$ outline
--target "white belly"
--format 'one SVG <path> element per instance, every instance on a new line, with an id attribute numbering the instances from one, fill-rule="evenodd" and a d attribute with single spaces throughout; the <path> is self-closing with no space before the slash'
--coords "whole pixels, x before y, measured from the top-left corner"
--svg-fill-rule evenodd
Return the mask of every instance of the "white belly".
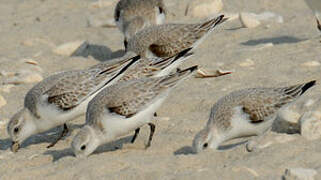
<path id="1" fill-rule="evenodd" d="M 235 111 L 236 112 L 232 119 L 231 124 L 233 128 L 230 131 L 228 137 L 230 139 L 241 137 L 245 137 L 250 136 L 259 135 L 265 132 L 271 127 L 276 116 L 275 114 L 262 122 L 258 123 L 251 123 L 248 118 L 248 114 L 244 113 L 241 109 L 241 107 L 237 107 L 236 106 Z"/>
<path id="2" fill-rule="evenodd" d="M 56 106 L 52 104 L 48 104 L 47 97 L 48 96 L 42 96 L 42 98 L 41 102 L 37 105 L 38 109 L 37 111 L 42 118 L 37 121 L 37 127 L 39 132 L 43 132 L 63 124 L 85 114 L 87 109 L 87 106 L 90 100 L 91 100 L 101 91 L 105 88 L 113 84 L 119 80 L 123 75 L 124 74 L 120 74 L 110 82 L 102 88 L 100 89 L 77 106 L 72 109 L 67 111 L 63 111 Z M 104 82 L 103 83 L 107 82 L 107 80 Z"/>
<path id="3" fill-rule="evenodd" d="M 156 24 L 159 25 L 164 23 L 165 21 L 165 14 L 164 13 L 160 14 L 158 13 L 156 16 Z"/>
<path id="4" fill-rule="evenodd" d="M 114 113 L 106 113 L 103 120 L 103 125 L 109 135 L 111 135 L 107 137 L 112 137 L 114 138 L 125 135 L 146 124 L 152 121 L 153 116 L 154 114 L 164 101 L 168 93 L 168 92 L 160 96 L 153 104 L 151 104 L 146 108 L 133 116 L 129 118 L 126 118 L 122 116 L 120 116 Z"/>

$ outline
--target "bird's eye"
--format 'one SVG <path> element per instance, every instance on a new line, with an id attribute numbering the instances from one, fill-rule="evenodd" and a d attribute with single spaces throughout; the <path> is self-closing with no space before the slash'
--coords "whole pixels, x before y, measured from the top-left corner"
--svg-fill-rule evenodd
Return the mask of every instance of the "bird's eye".
<path id="1" fill-rule="evenodd" d="M 19 132 L 19 128 L 17 127 L 14 128 L 14 133 L 18 133 Z"/>
<path id="2" fill-rule="evenodd" d="M 120 11 L 118 11 L 116 12 L 116 16 L 115 20 L 118 21 L 119 21 L 120 13 Z"/>
<path id="3" fill-rule="evenodd" d="M 208 147 L 208 143 L 206 143 L 203 145 L 203 149 L 207 148 Z"/>
<path id="4" fill-rule="evenodd" d="M 82 151 L 86 149 L 86 145 L 82 145 L 81 148 Z"/>

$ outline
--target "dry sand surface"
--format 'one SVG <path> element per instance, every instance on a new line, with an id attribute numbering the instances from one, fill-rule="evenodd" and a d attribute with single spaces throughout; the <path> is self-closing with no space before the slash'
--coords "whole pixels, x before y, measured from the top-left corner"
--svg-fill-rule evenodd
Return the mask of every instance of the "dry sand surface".
<path id="1" fill-rule="evenodd" d="M 163 179 L 281 179 L 286 168 L 297 167 L 315 169 L 319 173 L 313 178 L 321 180 L 321 140 L 310 141 L 300 135 L 271 132 L 264 141 L 265 148 L 253 153 L 246 152 L 244 144 L 236 146 L 225 146 L 222 151 L 206 151 L 197 155 L 191 154 L 191 145 L 193 137 L 207 122 L 211 106 L 221 97 L 234 90 L 250 87 L 265 86 L 279 86 L 295 84 L 315 79 L 321 82 L 320 70 L 320 54 L 321 50 L 320 33 L 317 29 L 313 14 L 303 0 L 224 0 L 223 12 L 231 14 L 242 12 L 260 13 L 270 11 L 283 17 L 284 23 L 268 21 L 255 28 L 243 28 L 238 18 L 227 22 L 205 40 L 196 51 L 195 55 L 183 67 L 197 64 L 209 71 L 218 69 L 233 70 L 233 74 L 217 78 L 203 79 L 191 78 L 175 89 L 159 110 L 156 131 L 151 147 L 145 151 L 144 147 L 149 131 L 148 125 L 143 128 L 135 144 L 129 142 L 134 132 L 109 144 L 102 146 L 92 155 L 86 159 L 76 159 L 71 152 L 70 145 L 72 138 L 84 122 L 84 116 L 71 123 L 72 132 L 52 149 L 46 149 L 47 145 L 54 140 L 61 129 L 57 128 L 41 135 L 35 135 L 27 140 L 18 153 L 11 153 L 10 142 L 6 130 L 6 123 L 15 112 L 22 107 L 25 94 L 39 79 L 39 75 L 46 77 L 55 72 L 74 69 L 80 69 L 123 54 L 122 46 L 123 38 L 117 28 L 94 27 L 89 21 L 102 19 L 108 21 L 112 18 L 115 1 L 105 1 L 105 7 L 99 8 L 91 6 L 96 1 L 86 0 L 27 0 L 1 0 L 0 9 L 0 83 L 17 82 L 13 85 L 0 85 L 0 95 L 4 97 L 6 104 L 0 107 L 0 179 Z M 169 9 L 176 16 L 169 16 L 168 22 L 196 22 L 201 19 L 184 14 L 188 0 L 166 0 Z M 53 49 L 62 44 L 86 39 L 89 45 L 82 56 L 65 56 L 54 53 Z M 320 94 L 321 86 L 317 85 L 306 93 L 302 98 L 301 103 Z M 19 84 L 19 80 L 34 74 L 27 83 Z M 247 139 L 239 139 L 226 144 L 242 142 Z M 30 60 L 37 61 L 37 65 L 25 62 Z"/>

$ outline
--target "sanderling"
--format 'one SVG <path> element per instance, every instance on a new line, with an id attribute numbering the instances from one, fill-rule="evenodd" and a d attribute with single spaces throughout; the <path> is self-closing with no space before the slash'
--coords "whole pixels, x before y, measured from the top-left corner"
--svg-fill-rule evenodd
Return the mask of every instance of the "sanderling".
<path id="1" fill-rule="evenodd" d="M 55 74 L 47 78 L 36 85 L 26 94 L 24 101 L 24 108 L 16 113 L 11 119 L 8 125 L 7 129 L 12 141 L 12 149 L 15 153 L 18 150 L 20 145 L 25 139 L 34 134 L 43 132 L 57 126 L 63 125 L 64 129 L 62 133 L 57 140 L 48 146 L 48 148 L 53 146 L 69 131 L 65 123 L 70 120 L 74 119 L 79 116 L 85 114 L 88 102 L 100 91 L 105 87 L 112 84 L 119 79 L 130 66 L 140 59 L 139 55 L 131 58 L 115 59 L 110 62 L 102 63 L 91 67 L 85 70 L 79 70 L 63 72 Z"/>
<path id="2" fill-rule="evenodd" d="M 118 137 L 135 130 L 135 134 L 132 140 L 134 142 L 141 126 L 148 124 L 151 130 L 148 142 L 146 148 L 150 146 L 155 129 L 155 125 L 151 122 L 154 112 L 159 108 L 166 98 L 171 90 L 180 82 L 190 76 L 197 68 L 197 65 L 178 72 L 166 76 L 140 79 L 115 84 L 106 88 L 97 95 L 88 105 L 86 116 L 86 121 L 87 125 L 82 128 L 74 138 L 71 144 L 72 149 L 76 156 L 89 156 L 100 145 L 113 140 Z"/>
<path id="3" fill-rule="evenodd" d="M 254 150 L 256 145 L 260 140 L 271 128 L 279 109 L 293 102 L 307 90 L 311 87 L 315 85 L 316 81 L 310 81 L 310 82 L 293 86 L 278 88 L 254 88 L 235 91 L 222 98 L 212 107 L 209 119 L 205 128 L 196 135 L 193 141 L 193 150 L 197 153 L 207 148 L 217 149 L 220 144 L 231 139 L 250 136 L 255 136 L 255 138 L 249 141 L 246 146 L 247 150 L 250 151 Z"/>
<path id="4" fill-rule="evenodd" d="M 201 23 L 193 24 L 171 24 L 153 25 L 146 28 L 136 33 L 133 37 L 128 40 L 128 46 L 127 51 L 132 51 L 144 57 L 152 58 L 153 57 L 165 57 L 172 56 L 177 53 L 187 48 L 191 47 L 195 47 L 199 44 L 210 34 L 217 25 L 223 23 L 228 18 L 224 18 L 224 14 L 220 16 L 206 21 Z"/>
<path id="5" fill-rule="evenodd" d="M 121 0 L 117 3 L 114 14 L 114 19 L 116 23 L 118 28 L 121 30 L 125 37 L 124 43 L 126 49 L 127 40 L 131 37 L 137 32 L 150 25 L 155 24 L 163 24 L 165 20 L 166 16 L 166 9 L 163 0 Z"/>

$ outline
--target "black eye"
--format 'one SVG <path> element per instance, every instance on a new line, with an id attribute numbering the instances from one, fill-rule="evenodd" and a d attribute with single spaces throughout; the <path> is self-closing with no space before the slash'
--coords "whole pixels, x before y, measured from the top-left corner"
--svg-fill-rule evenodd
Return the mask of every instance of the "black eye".
<path id="1" fill-rule="evenodd" d="M 115 20 L 118 21 L 119 21 L 120 13 L 120 11 L 116 11 L 116 13 Z"/>
<path id="2" fill-rule="evenodd" d="M 208 147 L 208 143 L 206 143 L 203 145 L 203 149 L 207 148 Z"/>
<path id="3" fill-rule="evenodd" d="M 85 150 L 86 149 L 86 145 L 82 145 L 81 148 L 81 150 Z"/>
<path id="4" fill-rule="evenodd" d="M 19 132 L 19 128 L 17 127 L 15 128 L 14 129 L 14 133 L 18 133 Z"/>

